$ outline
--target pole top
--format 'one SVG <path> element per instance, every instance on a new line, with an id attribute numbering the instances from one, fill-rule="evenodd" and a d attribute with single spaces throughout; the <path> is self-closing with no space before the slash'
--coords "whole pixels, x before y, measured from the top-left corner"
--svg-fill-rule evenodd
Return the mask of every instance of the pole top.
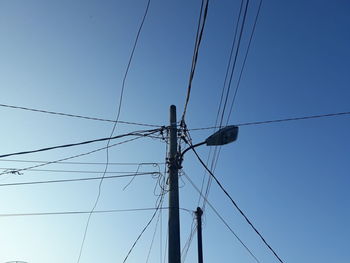
<path id="1" fill-rule="evenodd" d="M 197 211 L 196 209 L 195 213 L 197 216 L 201 216 L 203 214 L 203 210 L 199 207 L 197 207 Z"/>

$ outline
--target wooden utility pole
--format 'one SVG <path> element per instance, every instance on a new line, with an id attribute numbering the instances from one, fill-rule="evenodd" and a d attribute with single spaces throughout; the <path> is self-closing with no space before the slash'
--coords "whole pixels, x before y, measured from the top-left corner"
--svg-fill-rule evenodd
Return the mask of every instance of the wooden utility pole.
<path id="1" fill-rule="evenodd" d="M 168 165 L 169 181 L 168 179 L 169 187 L 169 210 L 168 233 L 169 237 L 168 248 L 168 263 L 181 263 L 180 244 L 180 230 L 179 207 L 179 202 L 178 179 L 178 168 L 179 164 L 178 159 L 179 156 L 177 148 L 177 129 L 176 108 L 173 104 L 170 107 L 170 121 L 169 144 Z"/>

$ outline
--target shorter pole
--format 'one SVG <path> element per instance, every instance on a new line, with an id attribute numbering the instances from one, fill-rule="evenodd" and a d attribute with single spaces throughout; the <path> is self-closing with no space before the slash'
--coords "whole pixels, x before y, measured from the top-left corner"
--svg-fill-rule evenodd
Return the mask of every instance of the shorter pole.
<path id="1" fill-rule="evenodd" d="M 197 209 L 195 213 L 196 214 L 197 224 L 197 233 L 198 251 L 198 263 L 203 263 L 203 257 L 202 240 L 202 216 L 203 212 L 201 208 L 199 207 L 197 207 Z"/>

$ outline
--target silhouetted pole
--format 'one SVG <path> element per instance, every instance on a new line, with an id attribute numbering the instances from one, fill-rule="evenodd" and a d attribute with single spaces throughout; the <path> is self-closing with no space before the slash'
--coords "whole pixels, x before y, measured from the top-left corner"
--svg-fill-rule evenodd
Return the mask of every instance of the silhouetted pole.
<path id="1" fill-rule="evenodd" d="M 199 207 L 197 207 L 197 209 L 195 213 L 196 214 L 197 224 L 197 233 L 198 251 L 198 263 L 203 263 L 203 257 L 202 240 L 202 216 L 203 212 L 201 208 Z"/>
<path id="2" fill-rule="evenodd" d="M 178 163 L 177 140 L 177 129 L 176 108 L 173 104 L 170 107 L 170 123 L 169 146 L 168 164 L 169 182 L 169 210 L 168 233 L 169 237 L 168 248 L 168 263 L 181 263 L 180 246 L 180 230 L 179 207 L 179 202 L 178 179 Z"/>

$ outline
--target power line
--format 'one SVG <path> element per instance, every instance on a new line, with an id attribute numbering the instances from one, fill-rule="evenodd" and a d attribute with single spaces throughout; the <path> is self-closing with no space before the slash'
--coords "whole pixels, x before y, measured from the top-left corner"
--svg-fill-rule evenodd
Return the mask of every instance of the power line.
<path id="1" fill-rule="evenodd" d="M 27 169 L 27 171 L 40 172 L 45 172 L 64 173 L 80 173 L 91 174 L 104 173 L 100 171 L 82 170 L 70 170 L 52 169 Z M 136 172 L 132 171 L 128 172 L 129 171 L 109 171 L 105 173 L 108 174 L 122 174 L 129 173 L 133 174 Z M 4 170 L 9 172 L 10 173 L 18 173 L 18 170 L 14 168 L 0 168 L 0 170 Z"/>
<path id="2" fill-rule="evenodd" d="M 137 166 L 141 164 L 144 165 L 161 165 L 166 164 L 163 162 L 112 162 L 114 163 L 109 163 L 109 165 L 131 166 Z M 51 161 L 35 160 L 29 160 L 9 159 L 0 159 L 0 162 L 10 162 L 29 163 L 47 163 Z M 59 162 L 56 164 L 63 164 L 82 165 L 104 165 L 107 163 L 103 162 Z"/>
<path id="3" fill-rule="evenodd" d="M 88 177 L 86 178 L 64 179 L 54 180 L 37 181 L 25 182 L 10 183 L 0 184 L 0 187 L 16 186 L 27 185 L 46 184 L 59 183 L 75 182 L 82 181 L 100 180 L 103 177 Z M 138 176 L 151 175 L 155 175 L 160 173 L 158 172 L 146 172 L 142 173 L 139 173 L 127 174 L 111 176 L 106 176 L 103 178 L 108 179 L 122 178 Z"/>
<path id="4" fill-rule="evenodd" d="M 198 154 L 196 150 L 193 147 L 192 150 L 195 154 L 197 158 L 203 166 L 213 178 L 218 185 L 225 194 L 230 200 L 234 206 L 244 218 L 247 222 L 252 228 L 255 232 L 261 239 L 263 242 L 274 255 L 281 263 L 285 263 L 282 260 L 271 246 L 270 246 L 262 235 L 253 224 L 250 220 L 240 208 L 223 186 L 217 178 L 205 164 Z"/>
<path id="5" fill-rule="evenodd" d="M 235 91 L 231 104 L 228 117 L 227 119 L 226 126 L 229 121 L 233 108 L 236 97 L 239 89 L 242 76 L 245 66 L 246 62 L 249 52 L 251 44 L 255 31 L 257 23 L 261 8 L 263 0 L 260 0 L 260 1 L 257 12 L 255 18 L 252 31 L 249 40 L 248 45 L 243 62 L 239 76 Z"/>
<path id="6" fill-rule="evenodd" d="M 249 4 L 249 0 L 247 0 L 246 3 L 243 16 L 242 24 L 240 30 L 237 46 L 234 59 L 229 81 L 224 104 L 223 108 L 220 122 L 220 126 L 221 126 L 223 119 L 227 103 L 229 95 L 231 89 L 231 85 L 235 69 L 239 51 L 245 24 L 248 8 Z"/>
<path id="7" fill-rule="evenodd" d="M 305 120 L 310 119 L 314 119 L 328 117 L 332 117 L 346 115 L 350 115 L 350 112 L 339 112 L 337 113 L 332 113 L 316 115 L 312 115 L 299 117 L 286 118 L 282 119 L 268 120 L 264 121 L 248 122 L 236 124 L 236 126 L 250 126 L 266 124 L 293 121 Z M 188 129 L 189 131 L 206 130 L 216 128 L 221 128 L 225 126 L 216 126 L 218 127 L 212 126 L 214 127 L 208 127 L 198 128 Z"/>
<path id="8" fill-rule="evenodd" d="M 120 142 L 107 146 L 99 148 L 96 149 L 91 151 L 75 155 L 59 159 L 52 161 L 44 162 L 37 165 L 32 166 L 18 169 L 14 170 L 1 172 L 0 175 L 17 173 L 20 172 L 33 169 L 34 168 L 42 167 L 47 165 L 54 164 L 80 157 L 92 154 L 102 150 L 105 150 L 106 148 L 110 148 L 133 141 L 143 138 L 145 137 L 137 137 L 135 138 L 130 139 Z M 0 159 L 2 161 L 6 161 L 1 159 Z"/>
<path id="9" fill-rule="evenodd" d="M 183 170 L 183 174 L 190 183 L 195 189 L 203 198 L 205 201 L 218 217 L 224 224 L 235 237 L 247 251 L 255 260 L 257 263 L 261 263 L 260 262 L 250 249 L 248 247 L 239 237 L 235 232 L 229 225 L 215 208 L 203 194 L 190 178 Z"/>
<path id="10" fill-rule="evenodd" d="M 57 212 L 44 212 L 24 213 L 14 213 L 0 214 L 0 217 L 17 217 L 36 216 L 41 216 L 62 215 L 69 215 L 84 214 L 88 214 L 92 211 L 61 211 Z M 161 207 L 159 208 L 151 207 L 149 208 L 145 208 L 125 209 L 120 209 L 100 210 L 96 210 L 91 213 L 94 213 L 92 214 L 109 213 L 114 213 L 129 212 L 148 211 L 152 211 L 156 209 L 162 209 L 160 210 L 169 209 L 169 207 Z M 184 208 L 178 208 L 182 211 L 192 213 L 192 211 L 188 209 Z"/>
<path id="11" fill-rule="evenodd" d="M 249 52 L 251 44 L 256 27 L 261 8 L 262 4 L 262 0 L 260 0 L 260 1 L 256 15 L 254 20 L 252 32 L 251 32 L 248 44 L 247 50 L 246 50 L 242 66 L 240 71 L 238 80 L 233 97 L 230 108 L 226 123 L 226 125 L 227 125 L 231 116 L 233 108 L 239 88 L 240 88 L 240 84 L 243 72 Z M 218 162 L 221 151 L 221 146 L 217 147 L 219 148 L 215 147 L 215 152 L 212 164 L 211 169 L 214 172 Z M 242 24 L 242 28 L 237 49 L 239 48 L 239 46 L 241 39 L 242 33 L 247 12 L 249 4 L 248 0 L 246 6 Z M 233 74 L 234 73 L 234 69 L 233 67 L 231 74 L 227 95 L 225 102 L 224 109 L 226 108 L 226 103 L 228 98 L 229 90 L 231 86 Z M 209 193 L 211 184 L 211 180 L 209 178 L 206 192 L 207 190 L 207 196 Z M 223 110 L 221 118 L 220 125 L 218 126 L 222 126 L 222 123 L 224 115 L 224 110 Z M 236 56 L 235 58 L 234 67 L 236 62 Z M 205 207 L 205 202 L 203 207 L 204 209 Z"/>
<path id="12" fill-rule="evenodd" d="M 0 104 L 0 107 L 3 107 L 15 109 L 19 109 L 27 111 L 42 113 L 70 117 L 84 119 L 97 121 L 117 123 L 132 125 L 142 126 L 149 127 L 159 127 L 160 125 L 149 124 L 133 122 L 125 121 L 117 121 L 109 119 L 85 116 L 81 115 L 58 112 L 51 111 L 39 109 L 25 107 L 5 104 Z"/>
<path id="13" fill-rule="evenodd" d="M 200 13 L 197 30 L 193 56 L 192 59 L 192 63 L 189 80 L 186 98 L 185 102 L 184 109 L 181 120 L 182 125 L 184 125 L 185 117 L 187 109 L 188 104 L 189 102 L 192 85 L 192 83 L 194 76 L 197 63 L 198 55 L 201 42 L 206 22 L 208 9 L 209 1 L 210 0 L 206 0 L 205 6 L 205 7 L 204 8 L 204 3 L 205 0 L 202 0 L 201 8 Z M 202 13 L 203 8 L 203 6 L 204 10 Z"/>
<path id="14" fill-rule="evenodd" d="M 221 126 L 222 124 L 223 123 L 218 124 L 220 114 L 223 100 L 225 91 L 225 89 L 228 77 L 234 49 L 236 42 L 236 41 L 238 30 L 239 23 L 241 16 L 243 8 L 243 0 L 241 0 L 241 2 L 238 16 L 236 22 L 236 24 L 234 32 L 234 36 L 232 40 L 231 48 L 228 63 L 226 69 L 224 81 L 222 88 L 220 100 L 215 121 L 215 126 Z M 206 195 L 209 194 L 209 190 L 211 182 L 211 178 L 209 175 L 206 190 Z M 211 147 L 209 151 L 209 152 L 206 163 L 209 164 L 209 160 L 210 160 L 212 156 L 212 152 L 213 148 Z M 206 169 L 205 171 L 202 180 L 201 189 L 201 193 L 203 190 L 206 174 Z M 217 147 L 214 147 L 214 151 L 213 158 L 211 163 L 213 164 L 213 162 L 215 159 L 217 151 Z M 197 206 L 199 206 L 199 204 L 201 200 L 201 194 L 199 197 Z M 203 206 L 203 210 L 205 210 L 205 203 Z M 216 130 L 214 129 L 213 133 Z M 210 168 L 213 169 L 213 167 Z"/>
<path id="15" fill-rule="evenodd" d="M 78 146 L 97 142 L 106 141 L 114 139 L 117 139 L 128 136 L 141 136 L 141 137 L 153 134 L 161 130 L 162 129 L 155 129 L 151 130 L 147 130 L 135 132 L 128 133 L 111 137 L 97 139 L 91 140 L 75 143 L 68 144 L 55 146 L 43 148 L 35 150 L 26 151 L 13 153 L 8 154 L 0 155 L 0 158 L 2 158 L 17 155 L 21 155 L 35 153 L 39 152 L 52 150 L 60 148 L 64 148 Z M 149 132 L 149 134 L 143 134 L 139 132 Z"/>

